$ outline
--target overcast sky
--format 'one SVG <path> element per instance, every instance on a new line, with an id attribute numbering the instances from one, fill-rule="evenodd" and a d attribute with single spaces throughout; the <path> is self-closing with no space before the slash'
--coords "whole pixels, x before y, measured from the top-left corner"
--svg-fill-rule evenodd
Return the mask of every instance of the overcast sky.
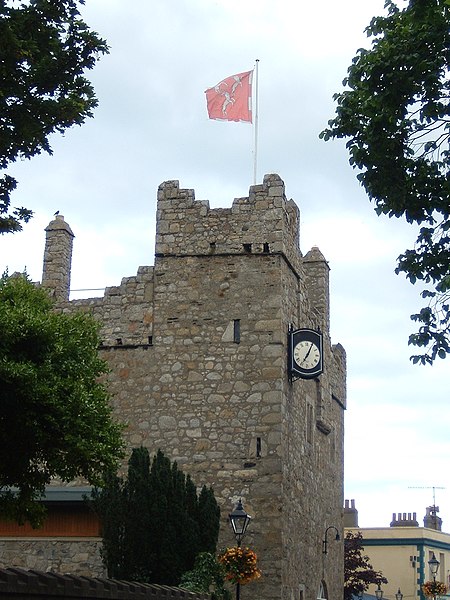
<path id="1" fill-rule="evenodd" d="M 209 199 L 211 207 L 229 207 L 235 197 L 246 196 L 253 181 L 253 130 L 251 124 L 208 121 L 204 91 L 227 76 L 252 69 L 259 58 L 259 133 L 257 183 L 261 182 L 265 173 L 278 173 L 285 182 L 287 196 L 294 199 L 301 210 L 301 248 L 303 253 L 318 244 L 331 266 L 331 338 L 346 348 L 348 360 L 348 408 L 346 415 L 345 497 L 356 501 L 361 527 L 388 526 L 394 513 L 416 512 L 422 526 L 425 507 L 433 503 L 433 485 L 445 532 L 450 530 L 449 418 L 450 412 L 448 377 L 450 358 L 431 367 L 412 366 L 407 339 L 413 325 L 408 316 L 420 308 L 419 290 L 394 273 L 396 257 L 415 241 L 414 228 L 400 221 L 377 216 L 350 168 L 344 142 L 322 142 L 317 137 L 334 113 L 333 94 L 338 91 L 355 51 L 368 42 L 363 31 L 372 16 L 384 13 L 384 0 L 354 0 L 310 2 L 291 0 L 87 0 L 83 13 L 86 22 L 108 40 L 111 50 L 89 74 L 100 102 L 93 120 L 52 139 L 54 157 L 42 156 L 15 165 L 9 172 L 20 181 L 13 203 L 34 209 L 35 217 L 22 233 L 0 237 L 0 270 L 27 270 L 34 281 L 41 278 L 45 227 L 58 209 L 75 232 L 72 278 L 73 289 L 99 288 L 120 283 L 121 277 L 134 275 L 140 265 L 153 265 L 156 194 L 159 183 L 177 178 L 181 187 L 195 189 L 197 199 Z"/>

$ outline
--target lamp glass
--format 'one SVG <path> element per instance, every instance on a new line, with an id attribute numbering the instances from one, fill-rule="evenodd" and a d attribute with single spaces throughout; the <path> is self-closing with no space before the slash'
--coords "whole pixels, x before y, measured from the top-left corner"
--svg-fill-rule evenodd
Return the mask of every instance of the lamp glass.
<path id="1" fill-rule="evenodd" d="M 436 558 L 434 553 L 433 551 L 432 557 L 428 562 L 429 567 L 432 575 L 436 577 L 440 564 L 440 563 Z"/>
<path id="2" fill-rule="evenodd" d="M 249 517 L 247 516 L 235 516 L 231 518 L 231 524 L 235 535 L 239 535 L 243 536 L 247 528 L 249 521 Z"/>
<path id="3" fill-rule="evenodd" d="M 251 518 L 245 511 L 243 508 L 242 502 L 240 499 L 237 505 L 233 512 L 229 514 L 229 519 L 235 535 L 239 541 L 244 536 Z"/>

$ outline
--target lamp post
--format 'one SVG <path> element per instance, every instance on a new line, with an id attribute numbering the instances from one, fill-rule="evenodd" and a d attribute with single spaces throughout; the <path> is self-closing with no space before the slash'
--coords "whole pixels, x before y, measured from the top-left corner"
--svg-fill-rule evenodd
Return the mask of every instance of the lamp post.
<path id="1" fill-rule="evenodd" d="M 381 588 L 381 586 L 379 582 L 377 588 L 375 591 L 375 595 L 377 600 L 382 600 L 384 592 Z"/>
<path id="2" fill-rule="evenodd" d="M 400 588 L 398 588 L 398 592 L 395 595 L 396 600 L 403 600 L 403 594 L 401 592 Z"/>
<path id="3" fill-rule="evenodd" d="M 431 559 L 428 562 L 429 567 L 431 573 L 433 577 L 434 589 L 435 587 L 436 581 L 436 577 L 440 564 L 440 563 L 436 558 L 434 553 L 433 551 Z M 433 596 L 434 600 L 436 600 L 436 593 L 434 592 Z"/>
<path id="4" fill-rule="evenodd" d="M 323 554 L 327 554 L 327 547 L 328 543 L 327 538 L 328 532 L 333 529 L 334 530 L 336 534 L 335 536 L 335 540 L 338 541 L 340 540 L 340 536 L 338 530 L 335 526 L 328 526 L 325 531 L 324 538 L 322 541 L 322 550 Z"/>
<path id="5" fill-rule="evenodd" d="M 246 532 L 251 519 L 251 516 L 246 513 L 243 507 L 241 498 L 239 500 L 235 508 L 229 515 L 229 520 L 233 530 L 237 542 L 237 546 L 240 547 L 242 538 L 243 538 Z M 240 600 L 240 584 L 238 581 L 236 584 L 236 600 Z"/>

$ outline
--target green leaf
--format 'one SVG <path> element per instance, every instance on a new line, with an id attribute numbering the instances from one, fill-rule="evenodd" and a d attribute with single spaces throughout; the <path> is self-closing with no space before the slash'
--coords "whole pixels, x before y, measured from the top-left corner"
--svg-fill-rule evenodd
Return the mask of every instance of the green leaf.
<path id="1" fill-rule="evenodd" d="M 107 369 L 106 363 L 100 359 L 97 350 L 99 343 L 97 322 L 89 315 L 77 313 L 70 315 L 55 312 L 47 291 L 34 285 L 25 275 L 9 277 L 5 274 L 0 280 L 0 402 L 2 408 L 0 419 L 0 489 L 17 488 L 14 496 L 0 495 L 0 514 L 21 522 L 28 520 L 34 525 L 39 524 L 42 515 L 37 501 L 52 478 L 68 481 L 81 477 L 93 484 L 101 483 L 104 470 L 116 467 L 122 454 L 122 427 L 113 420 L 109 392 L 99 378 Z"/>
<path id="2" fill-rule="evenodd" d="M 421 365 L 433 361 L 440 347 L 441 335 L 447 341 L 445 348 L 449 347 L 448 311 L 445 296 L 450 287 L 450 242 L 447 233 L 450 229 L 450 182 L 448 178 L 450 159 L 448 148 L 450 137 L 450 106 L 448 102 L 450 88 L 449 55 L 450 39 L 450 15 L 449 2 L 412 0 L 401 10 L 390 0 L 385 3 L 387 15 L 373 18 L 366 30 L 371 47 L 358 49 L 343 82 L 344 90 L 332 96 L 336 103 L 336 115 L 321 134 L 321 139 L 328 140 L 338 138 L 346 139 L 350 165 L 357 171 L 357 179 L 362 184 L 378 215 L 400 218 L 413 225 L 421 225 L 414 248 L 406 250 L 398 259 L 396 274 L 404 274 L 413 285 L 420 281 L 428 286 L 418 294 L 431 300 L 426 312 L 413 315 L 412 320 L 427 322 L 427 343 L 421 335 L 410 337 L 410 343 L 427 347 Z"/>
<path id="3" fill-rule="evenodd" d="M 81 20 L 76 2 L 72 0 L 60 0 L 56 2 L 37 2 L 17 3 L 7 0 L 0 4 L 0 75 L 1 83 L 0 106 L 0 169 L 5 169 L 18 160 L 29 159 L 43 152 L 52 154 L 49 138 L 55 132 L 63 133 L 67 128 L 84 123 L 98 103 L 91 85 L 85 76 L 86 70 L 92 69 L 100 56 L 108 52 L 108 45 Z M 11 208 L 11 194 L 16 186 L 16 181 L 6 174 L 0 181 L 0 233 L 21 231 L 22 227 L 32 216 L 32 210 L 20 207 Z"/>

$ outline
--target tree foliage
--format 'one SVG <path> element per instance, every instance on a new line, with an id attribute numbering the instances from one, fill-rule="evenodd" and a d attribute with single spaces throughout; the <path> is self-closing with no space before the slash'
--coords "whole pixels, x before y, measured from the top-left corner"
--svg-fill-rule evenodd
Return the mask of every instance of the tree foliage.
<path id="1" fill-rule="evenodd" d="M 180 584 L 180 587 L 193 592 L 211 594 L 211 600 L 231 600 L 232 594 L 225 586 L 226 571 L 223 565 L 218 561 L 216 556 L 209 552 L 201 552 L 196 557 L 193 570 L 183 574 Z"/>
<path id="2" fill-rule="evenodd" d="M 343 83 L 346 89 L 334 96 L 337 104 L 335 117 L 321 134 L 322 139 L 346 138 L 351 165 L 360 171 L 357 177 L 374 203 L 376 212 L 391 217 L 404 217 L 407 222 L 418 226 L 418 235 L 415 245 L 399 256 L 396 271 L 405 274 L 411 283 L 419 282 L 424 288 L 420 295 L 426 300 L 423 308 L 411 317 L 418 325 L 418 331 L 410 335 L 409 343 L 420 348 L 420 353 L 411 357 L 414 363 L 432 364 L 436 357 L 444 358 L 450 351 L 450 178 L 449 174 L 450 92 L 450 0 L 410 0 L 402 11 L 390 0 L 386 0 L 387 15 L 373 18 L 366 31 L 372 42 L 371 50 L 360 49 L 354 59 Z"/>
<path id="3" fill-rule="evenodd" d="M 78 6 L 84 4 L 84 0 L 2 0 L 0 4 L 0 169 L 3 170 L 18 159 L 28 159 L 43 152 L 53 154 L 48 137 L 55 132 L 63 132 L 74 124 L 80 125 L 90 116 L 97 103 L 93 88 L 83 74 L 88 69 L 92 69 L 100 55 L 108 52 L 107 43 L 88 27 L 80 17 Z M 31 210 L 24 208 L 11 208 L 11 193 L 18 184 L 14 178 L 6 174 L 0 180 L 0 233 L 19 231 L 32 215 Z"/>
<path id="4" fill-rule="evenodd" d="M 0 489 L 0 515 L 21 522 L 27 520 L 37 526 L 43 515 L 43 509 L 37 501 L 53 477 L 68 481 L 81 477 L 97 485 L 104 470 L 116 466 L 122 450 L 121 427 L 113 422 L 108 391 L 97 378 L 106 372 L 106 363 L 99 358 L 97 350 L 99 344 L 98 325 L 90 316 L 83 314 L 66 315 L 55 312 L 47 291 L 37 287 L 24 276 L 8 277 L 5 273 L 0 280 Z"/>
<path id="5" fill-rule="evenodd" d="M 367 590 L 371 584 L 389 583 L 387 580 L 380 571 L 375 571 L 369 561 L 369 557 L 363 554 L 363 537 L 361 532 L 354 533 L 350 531 L 346 533 L 344 541 L 344 600 L 353 600 L 359 593 Z"/>
<path id="6" fill-rule="evenodd" d="M 169 585 L 177 585 L 183 573 L 193 569 L 195 558 L 200 552 L 215 553 L 218 538 L 220 513 L 212 488 L 203 487 L 199 496 L 191 477 L 186 475 L 159 450 L 151 462 L 147 448 L 134 448 L 128 463 L 128 475 L 125 479 L 115 475 L 109 475 L 103 488 L 95 490 L 92 500 L 93 507 L 101 519 L 103 543 L 102 555 L 109 577 Z"/>

